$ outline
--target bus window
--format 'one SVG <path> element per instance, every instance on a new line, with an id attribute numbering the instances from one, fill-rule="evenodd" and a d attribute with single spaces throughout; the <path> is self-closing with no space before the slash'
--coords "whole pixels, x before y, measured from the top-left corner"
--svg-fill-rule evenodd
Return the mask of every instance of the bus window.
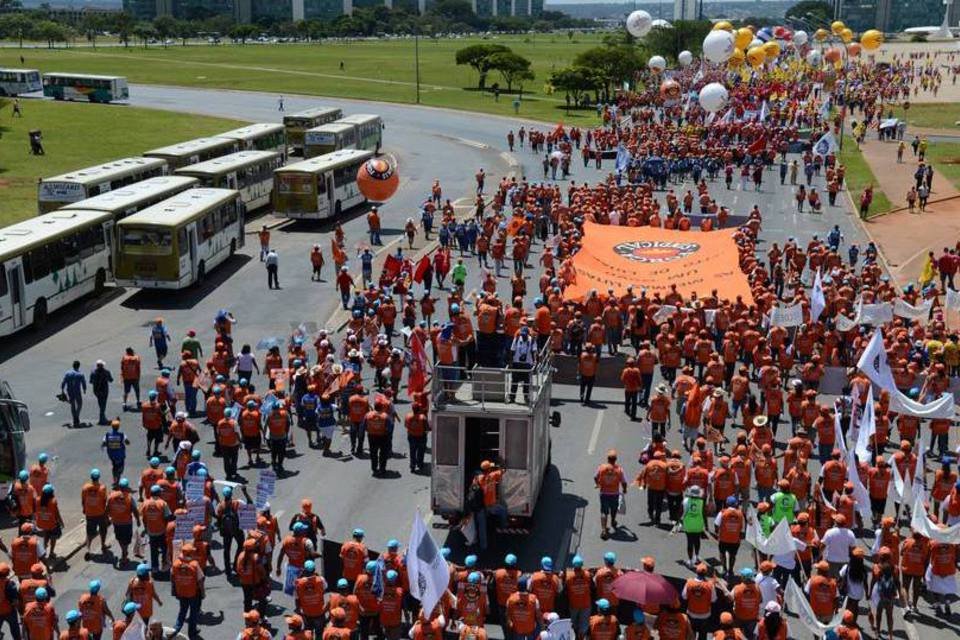
<path id="1" fill-rule="evenodd" d="M 330 174 L 321 174 L 316 177 L 317 189 L 318 196 L 319 195 L 325 194 L 327 189 L 326 186 L 327 176 Z"/>
<path id="2" fill-rule="evenodd" d="M 6 297 L 8 293 L 8 284 L 6 272 L 4 264 L 0 263 L 0 298 Z"/>
<path id="3" fill-rule="evenodd" d="M 80 238 L 79 234 L 72 234 L 61 239 L 61 252 L 63 255 L 65 260 L 65 264 L 70 265 L 77 263 L 80 258 Z"/>
<path id="4" fill-rule="evenodd" d="M 99 252 L 103 251 L 106 247 L 106 243 L 104 233 L 104 229 L 101 227 L 96 227 L 91 229 L 94 243 L 94 251 Z"/>
<path id="5" fill-rule="evenodd" d="M 32 266 L 30 256 L 30 252 L 25 252 L 22 256 L 22 270 L 24 282 L 25 284 L 29 284 L 33 282 L 32 271 Z"/>
<path id="6" fill-rule="evenodd" d="M 523 470 L 527 469 L 527 459 L 528 439 L 527 435 L 528 427 L 528 420 L 521 420 L 507 419 L 505 422 L 505 461 L 507 469 L 516 469 Z"/>
<path id="7" fill-rule="evenodd" d="M 34 280 L 39 280 L 49 275 L 50 269 L 50 265 L 47 253 L 47 248 L 43 245 L 29 252 L 30 262 L 32 269 L 32 276 Z"/>
<path id="8" fill-rule="evenodd" d="M 79 246 L 81 258 L 87 258 L 93 255 L 96 243 L 95 230 L 92 228 L 88 228 L 80 231 L 80 244 Z"/>
<path id="9" fill-rule="evenodd" d="M 236 205 L 233 201 L 224 205 L 223 210 L 224 226 L 232 225 L 236 223 L 238 218 Z"/>
<path id="10" fill-rule="evenodd" d="M 170 231 L 155 229 L 145 229 L 127 228 L 123 230 L 121 239 L 124 251 L 132 253 L 148 255 L 169 255 L 172 251 L 172 235 Z"/>
<path id="11" fill-rule="evenodd" d="M 181 227 L 178 231 L 178 245 L 179 255 L 182 257 L 188 254 L 189 250 L 188 233 L 186 227 Z"/>
<path id="12" fill-rule="evenodd" d="M 64 269 L 66 265 L 64 255 L 60 249 L 60 243 L 55 242 L 47 247 L 47 254 L 49 261 L 49 268 L 52 273 L 58 270 Z"/>
<path id="13" fill-rule="evenodd" d="M 205 241 L 212 237 L 214 233 L 213 226 L 213 211 L 204 216 L 201 221 L 201 237 L 203 241 Z"/>

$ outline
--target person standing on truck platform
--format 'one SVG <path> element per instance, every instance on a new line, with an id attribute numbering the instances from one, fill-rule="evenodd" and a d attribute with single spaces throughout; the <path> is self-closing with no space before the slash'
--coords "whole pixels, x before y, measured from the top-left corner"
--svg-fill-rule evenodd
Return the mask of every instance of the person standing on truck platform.
<path id="1" fill-rule="evenodd" d="M 507 518 L 507 510 L 500 500 L 500 485 L 503 473 L 501 469 L 497 469 L 496 464 L 488 460 L 483 460 L 481 464 L 480 474 L 475 477 L 472 492 L 479 491 L 482 496 L 483 507 L 475 510 L 476 524 L 480 549 L 484 551 L 487 547 L 487 516 L 492 515 L 498 517 L 500 527 L 506 527 L 508 523 Z"/>
<path id="2" fill-rule="evenodd" d="M 621 492 L 625 494 L 627 489 L 627 483 L 623 469 L 617 462 L 618 453 L 612 449 L 607 452 L 607 462 L 599 466 L 595 475 L 595 484 L 600 492 L 601 520 L 601 539 L 607 539 L 610 534 L 608 526 L 608 517 L 614 530 L 618 529 L 617 516 Z"/>

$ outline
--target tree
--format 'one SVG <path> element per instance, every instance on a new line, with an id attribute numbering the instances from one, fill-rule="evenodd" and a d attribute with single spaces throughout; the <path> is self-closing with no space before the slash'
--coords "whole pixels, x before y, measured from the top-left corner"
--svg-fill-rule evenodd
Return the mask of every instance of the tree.
<path id="1" fill-rule="evenodd" d="M 602 92 L 605 99 L 609 99 L 613 92 L 613 87 L 631 79 L 636 71 L 645 64 L 639 50 L 635 47 L 623 45 L 614 47 L 595 47 L 582 52 L 574 58 L 574 66 L 582 69 L 593 80 L 598 93 Z"/>
<path id="2" fill-rule="evenodd" d="M 169 39 L 178 33 L 178 21 L 169 15 L 165 15 L 154 18 L 153 27 L 159 39 L 163 42 L 164 48 L 166 48 L 168 39 Z"/>
<path id="3" fill-rule="evenodd" d="M 125 48 L 129 48 L 129 41 L 135 24 L 135 20 L 132 14 L 126 11 L 115 14 L 113 29 L 117 34 L 118 38 L 124 43 Z"/>
<path id="4" fill-rule="evenodd" d="M 672 23 L 672 27 L 654 27 L 643 39 L 643 43 L 649 51 L 654 52 L 671 60 L 676 60 L 681 51 L 688 50 L 696 54 L 701 53 L 703 40 L 712 28 L 712 23 L 707 20 L 677 20 Z"/>
<path id="5" fill-rule="evenodd" d="M 84 35 L 94 48 L 96 48 L 97 37 L 104 26 L 104 19 L 100 15 L 92 13 L 86 13 L 79 22 L 78 28 Z"/>
<path id="6" fill-rule="evenodd" d="M 832 6 L 829 3 L 822 0 L 802 0 L 785 11 L 785 18 L 797 18 L 809 22 L 818 27 L 827 24 L 832 20 L 833 12 Z"/>
<path id="7" fill-rule="evenodd" d="M 497 54 L 510 52 L 509 48 L 503 45 L 495 44 L 477 44 L 458 50 L 455 55 L 456 65 L 470 65 L 479 75 L 478 86 L 478 90 L 484 90 L 488 73 L 492 67 L 490 58 Z"/>
<path id="8" fill-rule="evenodd" d="M 446 19 L 453 23 L 458 23 L 473 24 L 477 23 L 478 18 L 472 7 L 471 3 L 464 0 L 437 0 L 429 12 L 435 15 Z"/>
<path id="9" fill-rule="evenodd" d="M 229 37 L 235 41 L 240 41 L 241 45 L 245 45 L 247 40 L 256 36 L 260 29 L 256 25 L 248 24 L 238 24 L 231 28 L 228 33 Z"/>
<path id="10" fill-rule="evenodd" d="M 152 24 L 148 22 L 140 22 L 135 25 L 132 32 L 135 37 L 141 40 L 145 49 L 146 49 L 150 40 L 156 37 L 156 32 Z"/>
<path id="11" fill-rule="evenodd" d="M 48 48 L 53 48 L 56 42 L 66 42 L 70 37 L 71 33 L 70 29 L 51 20 L 43 20 L 36 23 L 33 28 L 33 33 L 34 37 L 47 42 Z"/>
<path id="12" fill-rule="evenodd" d="M 187 40 L 196 36 L 197 30 L 195 26 L 192 22 L 185 20 L 176 20 L 175 25 L 175 36 L 181 39 L 182 46 L 186 46 Z"/>
<path id="13" fill-rule="evenodd" d="M 595 80 L 587 70 L 579 67 L 566 67 L 552 74 L 550 82 L 555 88 L 565 92 L 565 93 L 575 104 L 579 104 L 584 93 L 591 91 L 596 89 Z"/>
<path id="14" fill-rule="evenodd" d="M 515 82 L 520 83 L 522 91 L 522 82 L 534 79 L 534 74 L 530 68 L 531 62 L 527 59 L 511 51 L 502 51 L 493 54 L 488 58 L 490 66 L 490 70 L 497 70 L 507 85 L 507 90 L 511 91 Z"/>

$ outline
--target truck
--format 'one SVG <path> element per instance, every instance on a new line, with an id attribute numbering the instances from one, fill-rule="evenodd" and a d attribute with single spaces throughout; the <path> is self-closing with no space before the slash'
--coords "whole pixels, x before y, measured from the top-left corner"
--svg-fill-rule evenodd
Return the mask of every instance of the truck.
<path id="1" fill-rule="evenodd" d="M 0 379 L 0 497 L 7 496 L 19 471 L 26 468 L 26 457 L 25 434 L 30 428 L 29 412 L 26 404 L 16 399 L 8 382 Z"/>
<path id="2" fill-rule="evenodd" d="M 551 412 L 552 365 L 551 354 L 547 346 L 529 373 L 529 391 L 520 402 L 506 402 L 512 378 L 522 371 L 509 368 L 488 368 L 436 367 L 431 382 L 431 436 L 432 454 L 431 477 L 431 505 L 433 513 L 454 526 L 465 516 L 468 490 L 483 460 L 494 462 L 503 470 L 500 498 L 507 511 L 510 533 L 522 533 L 529 530 L 545 476 L 551 464 L 551 427 L 560 426 L 559 412 Z"/>

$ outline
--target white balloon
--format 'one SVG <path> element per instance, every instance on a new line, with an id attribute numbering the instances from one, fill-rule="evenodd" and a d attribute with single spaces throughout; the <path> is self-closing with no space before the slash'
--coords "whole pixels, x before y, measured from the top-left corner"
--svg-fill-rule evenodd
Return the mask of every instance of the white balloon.
<path id="1" fill-rule="evenodd" d="M 693 54 L 689 51 L 685 50 L 678 53 L 678 61 L 681 66 L 687 66 L 691 64 L 693 60 Z"/>
<path id="2" fill-rule="evenodd" d="M 733 53 L 735 44 L 733 34 L 724 30 L 715 30 L 709 32 L 705 38 L 703 44 L 703 53 L 705 58 L 712 63 L 719 64 L 726 62 Z"/>
<path id="3" fill-rule="evenodd" d="M 662 19 L 656 19 L 652 21 L 651 26 L 655 28 L 659 28 L 672 29 L 673 25 L 669 21 Z"/>
<path id="4" fill-rule="evenodd" d="M 729 96 L 727 89 L 721 83 L 713 82 L 702 87 L 699 93 L 699 102 L 701 107 L 707 112 L 714 113 L 723 108 L 727 103 Z"/>
<path id="5" fill-rule="evenodd" d="M 765 43 L 765 41 L 755 37 L 751 42 L 749 46 L 748 45 L 748 49 L 760 46 L 761 48 Z"/>
<path id="6" fill-rule="evenodd" d="M 653 71 L 662 72 L 666 67 L 666 61 L 664 57 L 656 55 L 650 58 L 648 62 L 648 67 Z"/>
<path id="7" fill-rule="evenodd" d="M 814 67 L 819 67 L 822 61 L 822 56 L 820 52 L 816 50 L 812 50 L 806 55 L 806 60 L 808 64 Z"/>
<path id="8" fill-rule="evenodd" d="M 800 30 L 794 32 L 793 39 L 794 43 L 798 46 L 802 46 L 806 44 L 808 40 L 808 34 L 804 31 Z"/>
<path id="9" fill-rule="evenodd" d="M 652 27 L 652 16 L 646 11 L 640 9 L 629 14 L 626 21 L 626 29 L 632 36 L 640 38 L 646 35 Z"/>

